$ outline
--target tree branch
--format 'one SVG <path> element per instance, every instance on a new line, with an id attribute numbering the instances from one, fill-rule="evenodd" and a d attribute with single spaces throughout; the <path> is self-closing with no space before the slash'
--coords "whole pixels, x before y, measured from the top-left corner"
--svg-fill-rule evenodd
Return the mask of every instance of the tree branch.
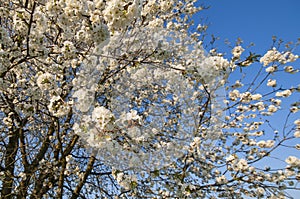
<path id="1" fill-rule="evenodd" d="M 76 187 L 74 191 L 73 192 L 72 197 L 69 199 L 74 199 L 78 198 L 80 192 L 87 179 L 91 172 L 93 168 L 94 163 L 96 159 L 95 156 L 95 151 L 93 151 L 93 152 L 88 163 L 86 170 L 83 177 Z"/>
<path id="2" fill-rule="evenodd" d="M 17 154 L 19 142 L 18 141 L 18 133 L 14 132 L 12 128 L 10 130 L 10 134 L 9 141 L 6 147 L 5 160 L 5 166 L 4 179 L 2 182 L 1 198 L 7 199 L 12 197 L 12 192 L 14 177 L 13 177 L 15 166 L 15 159 Z"/>

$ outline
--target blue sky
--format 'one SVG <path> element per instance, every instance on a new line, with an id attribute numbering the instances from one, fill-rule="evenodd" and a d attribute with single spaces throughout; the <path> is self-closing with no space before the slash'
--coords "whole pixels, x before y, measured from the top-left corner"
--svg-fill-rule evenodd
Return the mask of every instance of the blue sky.
<path id="1" fill-rule="evenodd" d="M 248 1 L 244 0 L 208 0 L 203 3 L 212 7 L 200 14 L 199 18 L 205 21 L 209 26 L 207 34 L 213 34 L 221 39 L 216 43 L 216 45 L 220 52 L 225 52 L 230 53 L 230 49 L 223 43 L 227 38 L 233 45 L 239 36 L 244 41 L 244 45 L 249 45 L 252 41 L 256 45 L 250 48 L 251 51 L 259 54 L 263 54 L 272 46 L 272 36 L 276 36 L 284 41 L 284 43 L 291 41 L 296 42 L 299 37 L 300 39 L 300 0 L 254 0 Z M 300 84 L 300 75 L 299 74 L 292 76 L 282 76 L 284 82 L 289 82 L 293 81 L 297 84 Z M 290 191 L 290 194 L 295 198 L 299 198 L 299 191 Z M 280 123 L 281 123 L 282 118 L 273 118 Z M 300 55 L 300 50 L 299 46 L 295 53 Z M 278 154 L 287 153 L 283 151 L 278 151 Z M 292 65 L 299 67 L 299 62 Z M 297 95 L 295 100 L 299 100 L 299 95 Z M 299 157 L 299 153 L 297 154 L 291 154 Z M 296 117 L 300 117 L 298 113 Z"/>
<path id="2" fill-rule="evenodd" d="M 220 41 L 224 41 L 225 39 L 229 39 L 229 41 L 235 41 L 237 37 L 241 37 L 245 44 L 248 44 L 253 41 L 256 45 L 253 49 L 258 49 L 263 52 L 269 48 L 272 42 L 272 36 L 274 35 L 282 39 L 286 42 L 291 41 L 296 41 L 300 36 L 300 0 L 254 0 L 248 1 L 244 0 L 209 0 L 204 2 L 212 7 L 200 15 L 206 18 L 210 25 L 209 26 L 208 33 L 212 33 L 222 38 Z"/>

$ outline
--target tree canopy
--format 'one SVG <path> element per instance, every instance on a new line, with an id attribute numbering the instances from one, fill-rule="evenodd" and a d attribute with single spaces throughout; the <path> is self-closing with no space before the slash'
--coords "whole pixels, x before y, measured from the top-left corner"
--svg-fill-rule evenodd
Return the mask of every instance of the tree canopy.
<path id="1" fill-rule="evenodd" d="M 288 74 L 291 78 L 298 74 L 299 67 L 291 66 L 299 57 L 295 52 L 298 43 L 284 43 L 274 37 L 273 47 L 262 55 L 249 51 L 239 39 L 233 47 L 230 55 L 220 52 L 214 48 L 209 49 L 204 40 L 206 24 L 195 24 L 194 15 L 208 8 L 194 0 L 32 0 L 0 1 L 0 174 L 1 198 L 197 198 L 289 198 L 288 189 L 299 190 L 300 170 L 300 160 L 296 154 L 300 151 L 299 85 L 283 82 L 282 76 Z"/>

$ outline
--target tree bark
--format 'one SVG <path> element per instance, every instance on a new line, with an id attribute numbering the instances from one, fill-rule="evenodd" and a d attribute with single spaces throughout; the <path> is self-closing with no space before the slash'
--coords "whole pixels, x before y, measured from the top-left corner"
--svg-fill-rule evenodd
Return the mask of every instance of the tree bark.
<path id="1" fill-rule="evenodd" d="M 9 133 L 10 135 L 8 143 L 6 147 L 5 162 L 4 174 L 3 187 L 1 193 L 1 198 L 6 199 L 13 198 L 12 191 L 14 179 L 15 161 L 18 149 L 18 133 L 13 131 L 13 129 L 11 129 Z"/>
<path id="2" fill-rule="evenodd" d="M 95 156 L 95 152 L 93 152 L 92 156 L 90 158 L 85 172 L 83 177 L 78 184 L 73 192 L 72 197 L 69 199 L 74 199 L 78 198 L 79 195 L 82 188 L 86 181 L 92 170 L 96 159 Z"/>

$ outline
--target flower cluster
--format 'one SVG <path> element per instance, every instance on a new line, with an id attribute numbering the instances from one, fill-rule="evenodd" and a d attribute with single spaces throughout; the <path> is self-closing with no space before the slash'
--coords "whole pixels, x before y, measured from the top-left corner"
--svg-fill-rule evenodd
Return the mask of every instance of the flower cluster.
<path id="1" fill-rule="evenodd" d="M 271 63 L 276 62 L 280 62 L 282 64 L 286 63 L 286 59 L 285 59 L 284 55 L 283 55 L 279 52 L 278 52 L 276 48 L 274 48 L 270 50 L 262 57 L 261 56 L 260 62 L 265 66 L 269 65 Z"/>
<path id="2" fill-rule="evenodd" d="M 50 104 L 48 106 L 50 112 L 55 116 L 60 117 L 68 114 L 70 110 L 70 104 L 64 102 L 62 98 L 58 96 L 53 96 L 50 100 Z"/>
<path id="3" fill-rule="evenodd" d="M 231 52 L 232 52 L 234 60 L 235 59 L 239 59 L 241 55 L 244 51 L 245 50 L 241 47 L 243 46 L 237 46 L 233 48 Z"/>
<path id="4" fill-rule="evenodd" d="M 55 84 L 54 80 L 54 76 L 52 74 L 48 73 L 40 73 L 39 75 L 38 73 L 37 81 L 36 79 L 38 87 L 42 90 L 48 90 L 52 88 Z"/>
<path id="5" fill-rule="evenodd" d="M 260 62 L 265 66 L 267 66 L 272 63 L 279 62 L 281 64 L 285 64 L 289 62 L 293 62 L 297 60 L 298 59 L 298 55 L 295 55 L 290 52 L 280 53 L 275 47 L 270 50 L 262 57 L 261 56 Z"/>
<path id="6" fill-rule="evenodd" d="M 103 15 L 108 24 L 107 24 L 112 31 L 126 28 L 134 19 L 138 18 L 141 13 L 141 9 L 140 7 L 141 1 L 139 0 L 128 1 L 120 0 L 111 0 L 110 2 L 109 0 L 103 11 Z"/>

